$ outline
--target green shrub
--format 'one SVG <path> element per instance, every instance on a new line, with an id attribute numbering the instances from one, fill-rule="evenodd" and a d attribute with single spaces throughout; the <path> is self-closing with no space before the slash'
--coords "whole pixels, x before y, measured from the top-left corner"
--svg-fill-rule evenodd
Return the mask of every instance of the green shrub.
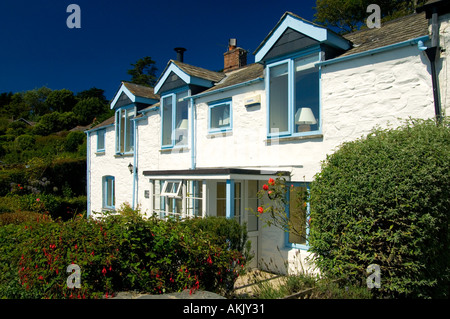
<path id="1" fill-rule="evenodd" d="M 82 132 L 77 131 L 73 131 L 68 134 L 66 138 L 65 145 L 65 150 L 68 152 L 77 152 L 78 150 L 79 145 L 83 144 L 84 141 L 86 137 L 84 133 Z"/>
<path id="2" fill-rule="evenodd" d="M 224 292 L 232 285 L 243 268 L 246 260 L 240 251 L 229 249 L 226 242 L 221 242 L 212 236 L 205 236 L 183 222 L 171 220 L 165 221 L 152 218 L 147 220 L 129 210 L 125 213 L 96 220 L 77 217 L 65 222 L 36 221 L 23 223 L 18 225 L 11 224 L 0 227 L 0 298 L 100 298 L 118 291 L 135 290 L 157 294 L 186 290 L 204 289 L 217 292 Z M 81 287 L 72 289 L 67 288 L 67 266 L 73 263 L 79 265 L 81 270 Z"/>
<path id="3" fill-rule="evenodd" d="M 432 121 L 411 121 L 397 129 L 376 129 L 365 138 L 343 144 L 335 153 L 327 157 L 311 186 L 311 210 L 310 249 L 315 255 L 315 261 L 323 273 L 332 278 L 345 278 L 351 281 L 365 284 L 367 276 L 366 269 L 371 264 L 379 264 L 381 271 L 381 289 L 372 289 L 375 294 L 385 297 L 417 297 L 421 298 L 448 297 L 450 269 L 449 262 L 450 162 L 450 131 L 448 123 L 438 126 Z"/>

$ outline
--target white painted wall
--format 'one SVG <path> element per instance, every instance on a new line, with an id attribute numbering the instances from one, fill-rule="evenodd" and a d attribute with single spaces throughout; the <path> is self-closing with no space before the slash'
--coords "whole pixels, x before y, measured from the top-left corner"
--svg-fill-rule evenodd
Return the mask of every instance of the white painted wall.
<path id="1" fill-rule="evenodd" d="M 441 105 L 445 115 L 450 116 L 450 89 L 449 85 L 450 69 L 450 63 L 449 59 L 450 55 L 450 14 L 444 15 L 439 17 L 440 47 L 447 49 L 440 54 L 440 59 L 437 64 L 439 75 Z"/>
<path id="2" fill-rule="evenodd" d="M 131 205 L 132 201 L 132 174 L 130 174 L 128 167 L 129 163 L 133 164 L 133 157 L 131 156 L 115 157 L 115 135 L 114 126 L 106 127 L 105 140 L 105 153 L 96 154 L 97 144 L 97 132 L 90 133 L 90 144 L 91 142 L 90 157 L 91 161 L 90 166 L 90 178 L 91 182 L 90 189 L 91 211 L 97 213 L 102 211 L 102 177 L 105 175 L 110 175 L 115 177 L 115 197 L 116 209 L 119 208 L 122 203 L 127 202 Z"/>

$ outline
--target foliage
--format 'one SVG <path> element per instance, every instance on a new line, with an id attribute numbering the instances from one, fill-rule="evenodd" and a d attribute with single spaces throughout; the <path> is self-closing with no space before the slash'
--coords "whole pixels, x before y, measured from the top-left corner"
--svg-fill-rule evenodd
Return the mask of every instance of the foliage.
<path id="1" fill-rule="evenodd" d="M 450 169 L 450 132 L 447 119 L 443 125 L 436 125 L 434 121 L 410 120 L 398 129 L 375 129 L 366 137 L 343 145 L 323 162 L 321 172 L 317 174 L 311 186 L 311 203 L 310 250 L 315 256 L 315 262 L 326 276 L 333 278 L 344 278 L 357 283 L 365 282 L 368 275 L 365 271 L 370 264 L 379 264 L 381 271 L 381 287 L 373 292 L 384 297 L 411 297 L 415 298 L 448 297 L 450 273 L 449 255 Z"/>
<path id="2" fill-rule="evenodd" d="M 146 219 L 124 206 L 120 214 L 108 216 L 95 220 L 76 217 L 66 222 L 53 222 L 46 219 L 17 225 L 11 224 L 0 227 L 0 297 L 7 298 L 97 298 L 108 297 L 117 291 L 135 290 L 156 294 L 186 290 L 204 289 L 217 292 L 225 292 L 234 282 L 243 269 L 246 261 L 241 252 L 228 248 L 226 242 L 221 242 L 209 231 L 207 236 L 191 228 L 192 224 L 174 220 L 163 221 L 155 218 Z M 81 267 L 81 288 L 68 289 L 66 268 L 73 263 Z"/>
<path id="3" fill-rule="evenodd" d="M 77 103 L 73 109 L 74 114 L 77 116 L 80 125 L 86 125 L 92 123 L 95 117 L 104 113 L 108 112 L 108 108 L 106 103 L 100 99 L 96 97 L 88 97 L 81 100 Z"/>
<path id="4" fill-rule="evenodd" d="M 291 212 L 300 209 L 304 212 L 308 199 L 308 194 L 305 187 L 301 187 L 291 188 L 287 186 L 285 177 L 280 174 L 276 179 L 270 178 L 267 183 L 263 185 L 263 189 L 259 190 L 257 194 L 257 197 L 262 204 L 258 207 L 258 211 L 253 213 L 261 219 L 266 226 L 274 226 L 284 231 L 288 231 L 297 238 L 305 239 L 305 225 L 298 224 L 298 220 L 290 218 L 288 211 L 286 208 L 289 205 Z M 291 201 L 288 200 L 288 192 L 290 193 Z"/>
<path id="5" fill-rule="evenodd" d="M 54 112 L 48 113 L 41 117 L 39 121 L 33 129 L 35 134 L 44 136 L 53 133 L 71 128 L 73 128 L 78 122 L 76 115 L 72 112 L 67 112 L 61 113 L 56 111 Z"/>
<path id="6" fill-rule="evenodd" d="M 85 142 L 86 137 L 85 133 L 78 131 L 74 131 L 69 133 L 66 137 L 65 145 L 64 147 L 66 152 L 77 152 L 78 150 L 79 145 L 83 144 L 84 140 Z"/>
<path id="7" fill-rule="evenodd" d="M 60 113 L 71 112 L 77 101 L 72 91 L 65 89 L 59 90 L 54 90 L 48 94 L 46 101 L 48 107 L 51 111 L 55 111 Z"/>
<path id="8" fill-rule="evenodd" d="M 136 84 L 153 87 L 156 81 L 156 73 L 157 69 L 155 65 L 155 61 L 153 61 L 151 57 L 147 56 L 140 59 L 134 64 L 130 65 L 134 67 L 126 72 L 131 76 L 131 82 Z"/>
<path id="9" fill-rule="evenodd" d="M 380 6 L 381 16 L 383 21 L 391 20 L 399 17 L 414 13 L 416 7 L 424 4 L 427 0 L 419 0 L 417 1 L 409 0 L 339 0 L 317 0 L 315 10 L 316 8 L 315 21 L 316 22 L 328 27 L 334 27 L 344 33 L 357 31 L 365 22 L 367 18 L 371 13 L 367 13 L 367 7 L 371 4 L 376 4 Z"/>

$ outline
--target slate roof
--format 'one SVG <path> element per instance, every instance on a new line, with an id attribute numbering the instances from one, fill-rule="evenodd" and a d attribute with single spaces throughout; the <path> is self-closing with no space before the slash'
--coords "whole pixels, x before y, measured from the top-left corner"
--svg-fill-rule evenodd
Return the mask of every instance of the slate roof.
<path id="1" fill-rule="evenodd" d="M 107 126 L 111 124 L 114 124 L 115 122 L 115 116 L 113 116 L 109 118 L 100 123 L 89 129 L 90 130 L 96 129 L 102 127 Z"/>
<path id="2" fill-rule="evenodd" d="M 366 29 L 347 34 L 342 36 L 353 43 L 353 48 L 339 56 L 346 56 L 378 48 L 424 36 L 429 35 L 428 28 L 428 21 L 425 17 L 424 12 L 420 14 L 413 14 L 390 21 L 381 24 L 381 28 Z"/>
<path id="3" fill-rule="evenodd" d="M 225 74 L 221 72 L 217 72 L 209 70 L 182 62 L 174 60 L 170 60 L 166 68 L 171 64 L 169 63 L 173 63 L 179 67 L 182 71 L 191 76 L 192 76 L 208 80 L 214 82 L 218 82 L 224 78 Z M 162 74 L 164 74 L 166 70 L 164 70 Z"/>
<path id="4" fill-rule="evenodd" d="M 136 96 L 144 97 L 146 98 L 155 99 L 159 100 L 159 95 L 155 94 L 153 88 L 128 82 L 122 81 L 122 83 L 130 92 Z"/>
<path id="5" fill-rule="evenodd" d="M 213 91 L 231 86 L 249 81 L 255 79 L 264 77 L 264 66 L 259 63 L 254 63 L 232 71 L 225 74 L 225 78 L 212 87 L 200 93 Z"/>

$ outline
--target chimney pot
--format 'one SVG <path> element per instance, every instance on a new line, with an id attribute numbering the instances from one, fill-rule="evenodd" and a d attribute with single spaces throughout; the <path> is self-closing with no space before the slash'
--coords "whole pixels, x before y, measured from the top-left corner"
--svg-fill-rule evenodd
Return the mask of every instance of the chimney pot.
<path id="1" fill-rule="evenodd" d="M 184 52 L 188 49 L 181 47 L 177 47 L 173 49 L 177 52 L 177 61 L 182 62 L 184 62 Z"/>
<path id="2" fill-rule="evenodd" d="M 237 47 L 237 40 L 233 38 L 230 38 L 228 44 L 228 51 L 224 53 L 224 72 L 225 72 L 241 68 L 242 67 L 247 65 L 247 51 L 239 47 Z"/>

